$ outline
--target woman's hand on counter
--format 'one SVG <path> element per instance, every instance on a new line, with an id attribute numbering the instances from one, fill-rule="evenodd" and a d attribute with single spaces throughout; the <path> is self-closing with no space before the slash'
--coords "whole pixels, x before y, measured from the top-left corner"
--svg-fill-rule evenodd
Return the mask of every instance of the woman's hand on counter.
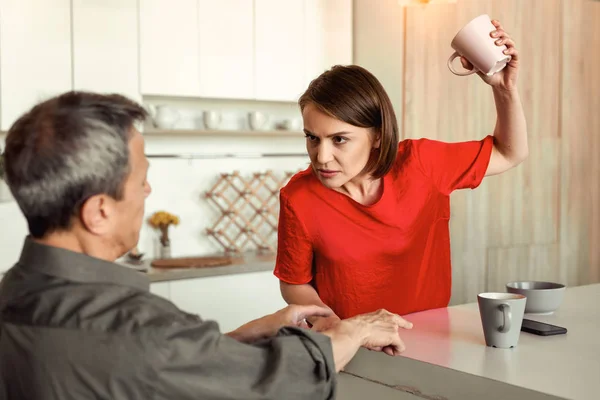
<path id="1" fill-rule="evenodd" d="M 305 320 L 315 317 L 328 317 L 332 315 L 332 311 L 328 308 L 314 305 L 290 305 L 274 313 L 258 319 L 249 322 L 229 333 L 226 334 L 241 342 L 249 343 L 275 336 L 280 329 L 286 326 L 291 326 L 309 328 Z"/>

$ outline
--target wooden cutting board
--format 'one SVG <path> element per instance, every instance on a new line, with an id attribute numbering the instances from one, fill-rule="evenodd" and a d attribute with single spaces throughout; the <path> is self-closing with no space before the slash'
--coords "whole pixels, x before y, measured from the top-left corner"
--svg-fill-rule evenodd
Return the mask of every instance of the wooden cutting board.
<path id="1" fill-rule="evenodd" d="M 227 256 L 214 256 L 210 257 L 191 257 L 179 258 L 157 259 L 151 262 L 152 267 L 164 269 L 181 268 L 198 268 L 222 266 L 232 264 L 234 260 L 234 258 Z"/>

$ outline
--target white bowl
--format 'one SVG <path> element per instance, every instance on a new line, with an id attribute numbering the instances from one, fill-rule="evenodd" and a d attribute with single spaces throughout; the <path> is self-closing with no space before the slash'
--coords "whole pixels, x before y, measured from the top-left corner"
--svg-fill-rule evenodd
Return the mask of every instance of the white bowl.
<path id="1" fill-rule="evenodd" d="M 527 297 L 525 312 L 531 314 L 550 314 L 557 310 L 561 304 L 564 296 L 565 289 L 565 285 L 559 283 L 536 281 L 518 281 L 506 283 L 506 290 L 510 293 L 521 294 Z"/>

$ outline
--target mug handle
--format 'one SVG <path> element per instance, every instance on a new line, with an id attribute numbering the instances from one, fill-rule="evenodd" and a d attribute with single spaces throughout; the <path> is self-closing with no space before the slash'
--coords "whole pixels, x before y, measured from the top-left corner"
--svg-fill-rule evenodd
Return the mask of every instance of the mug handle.
<path id="1" fill-rule="evenodd" d="M 450 57 L 447 62 L 447 65 L 450 71 L 454 74 L 460 76 L 467 76 L 477 72 L 475 68 L 469 71 L 463 72 L 459 72 L 454 69 L 452 65 L 452 63 L 456 58 L 461 57 L 459 53 L 455 51 Z"/>
<path id="2" fill-rule="evenodd" d="M 499 305 L 499 307 L 500 311 L 502 311 L 503 315 L 503 325 L 502 325 L 498 328 L 498 332 L 505 333 L 509 331 L 511 327 L 511 323 L 512 315 L 510 307 L 508 304 L 503 304 Z"/>

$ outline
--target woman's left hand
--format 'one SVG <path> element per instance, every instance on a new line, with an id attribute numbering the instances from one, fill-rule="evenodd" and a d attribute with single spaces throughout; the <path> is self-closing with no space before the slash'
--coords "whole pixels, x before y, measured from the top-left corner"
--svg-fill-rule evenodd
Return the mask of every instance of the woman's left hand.
<path id="1" fill-rule="evenodd" d="M 519 66 L 519 55 L 514 42 L 508 33 L 504 30 L 499 21 L 492 19 L 492 23 L 497 29 L 489 33 L 496 41 L 496 45 L 500 46 L 504 45 L 508 48 L 503 53 L 511 56 L 511 59 L 507 66 L 497 73 L 493 74 L 492 76 L 488 76 L 480 72 L 477 73 L 485 82 L 495 88 L 509 90 L 516 88 Z M 473 69 L 472 64 L 461 56 L 461 61 L 464 68 L 469 69 Z"/>

